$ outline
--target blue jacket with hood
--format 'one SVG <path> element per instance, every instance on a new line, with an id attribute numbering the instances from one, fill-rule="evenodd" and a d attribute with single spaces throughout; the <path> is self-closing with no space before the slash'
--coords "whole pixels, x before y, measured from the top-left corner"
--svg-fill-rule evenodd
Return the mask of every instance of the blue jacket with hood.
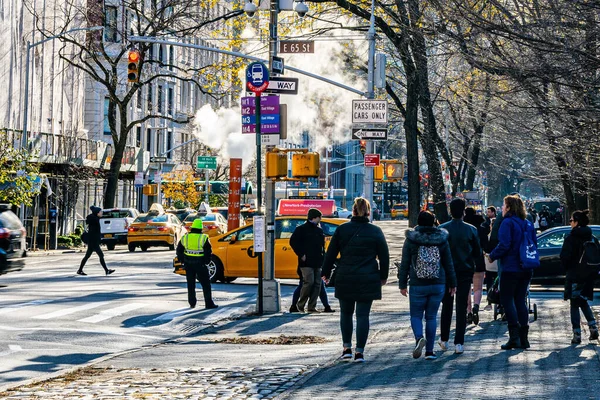
<path id="1" fill-rule="evenodd" d="M 523 239 L 523 234 L 527 225 L 532 223 L 530 221 L 521 219 L 517 216 L 511 213 L 504 216 L 498 235 L 498 244 L 489 255 L 492 260 L 501 259 L 502 272 L 521 272 L 526 271 L 521 268 L 520 250 L 520 246 Z M 532 231 L 532 240 L 537 245 L 537 237 L 533 228 Z"/>

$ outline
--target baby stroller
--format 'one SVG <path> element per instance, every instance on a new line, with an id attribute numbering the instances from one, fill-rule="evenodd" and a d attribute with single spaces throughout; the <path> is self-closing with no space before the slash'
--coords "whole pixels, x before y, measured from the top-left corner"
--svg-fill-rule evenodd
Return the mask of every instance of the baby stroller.
<path id="1" fill-rule="evenodd" d="M 488 292 L 487 297 L 488 302 L 493 303 L 494 311 L 494 320 L 497 320 L 500 315 L 501 320 L 505 320 L 504 315 L 504 311 L 500 303 L 499 282 L 499 277 L 496 277 L 492 286 Z M 533 314 L 533 320 L 536 321 L 538 317 L 537 304 L 531 302 L 530 291 L 528 287 L 527 296 L 527 302 L 529 314 Z"/>

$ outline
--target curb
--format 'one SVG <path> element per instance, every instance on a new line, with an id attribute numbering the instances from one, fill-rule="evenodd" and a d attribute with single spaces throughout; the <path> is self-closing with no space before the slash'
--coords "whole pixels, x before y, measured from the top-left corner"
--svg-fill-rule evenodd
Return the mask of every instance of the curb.
<path id="1" fill-rule="evenodd" d="M 53 255 L 68 254 L 81 253 L 84 251 L 80 249 L 66 249 L 64 250 L 54 250 L 48 251 L 44 250 L 36 251 L 28 251 L 26 257 L 33 257 L 31 258 L 40 257 Z"/>

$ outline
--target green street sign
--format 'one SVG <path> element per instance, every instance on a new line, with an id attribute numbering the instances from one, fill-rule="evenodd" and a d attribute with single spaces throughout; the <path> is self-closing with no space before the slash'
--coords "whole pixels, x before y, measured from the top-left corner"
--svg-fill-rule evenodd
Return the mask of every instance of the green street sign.
<path id="1" fill-rule="evenodd" d="M 198 156 L 197 159 L 197 168 L 200 169 L 205 169 L 216 170 L 217 168 L 217 158 L 212 156 Z"/>

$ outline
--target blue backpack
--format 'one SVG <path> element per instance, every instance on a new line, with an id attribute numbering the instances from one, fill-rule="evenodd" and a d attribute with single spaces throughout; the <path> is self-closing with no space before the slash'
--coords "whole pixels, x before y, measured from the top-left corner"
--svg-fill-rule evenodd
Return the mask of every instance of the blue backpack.
<path id="1" fill-rule="evenodd" d="M 520 252 L 521 268 L 527 270 L 535 269 L 540 266 L 539 255 L 535 238 L 535 229 L 530 221 L 525 220 L 525 226 L 522 230 L 523 234 L 522 240 L 520 246 Z"/>

